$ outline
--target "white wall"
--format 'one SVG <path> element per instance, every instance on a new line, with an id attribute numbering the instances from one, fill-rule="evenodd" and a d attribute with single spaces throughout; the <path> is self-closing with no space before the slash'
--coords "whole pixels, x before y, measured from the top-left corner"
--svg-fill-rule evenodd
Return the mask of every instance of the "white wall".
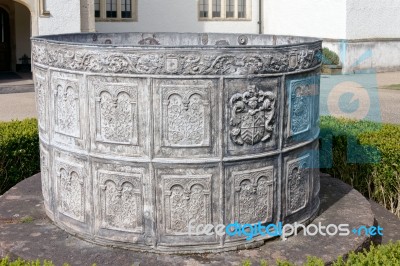
<path id="1" fill-rule="evenodd" d="M 340 55 L 343 66 L 343 73 L 350 73 L 367 70 L 377 72 L 392 71 L 396 71 L 400 70 L 400 40 L 400 1 L 398 0 L 347 0 L 346 7 L 346 32 L 344 40 L 328 40 L 324 41 L 323 45 L 338 53 Z"/>
<path id="2" fill-rule="evenodd" d="M 384 38 L 400 38 L 400 0 L 267 0 L 263 0 L 263 34 L 276 34 L 306 36 L 335 39 Z M 96 30 L 100 32 L 157 31 L 196 32 L 226 32 L 249 33 L 258 33 L 258 10 L 259 0 L 252 0 L 252 21 L 210 21 L 204 22 L 198 20 L 198 0 L 138 0 L 138 22 L 96 22 Z"/>
<path id="3" fill-rule="evenodd" d="M 264 4 L 263 11 L 263 26 L 265 34 L 278 34 L 285 35 L 308 36 L 324 38 L 330 38 L 339 39 L 346 38 L 346 0 L 263 0 Z"/>
<path id="4" fill-rule="evenodd" d="M 400 38 L 400 0 L 347 0 L 347 29 L 346 38 L 349 39 L 376 38 Z"/>
<path id="5" fill-rule="evenodd" d="M 39 26 L 39 35 L 58 34 L 67 33 L 80 32 L 81 28 L 80 7 L 80 0 L 70 0 L 66 1 L 56 0 L 46 0 L 46 8 L 51 13 L 50 17 L 40 17 L 38 22 Z"/>
<path id="6" fill-rule="evenodd" d="M 248 33 L 258 33 L 258 7 L 258 0 L 252 0 L 252 17 L 251 21 L 198 21 L 198 4 L 197 0 L 138 0 L 138 22 L 96 22 L 96 31 L 101 32 L 127 32 L 132 31 L 141 32 L 145 31 L 156 32 L 225 32 Z"/>
<path id="7" fill-rule="evenodd" d="M 331 40 L 329 41 L 324 41 L 322 46 L 326 47 L 335 52 L 339 55 L 343 67 L 342 72 L 345 73 L 351 73 L 368 70 L 374 72 L 400 71 L 400 53 L 395 51 L 400 51 L 400 40 L 390 40 L 364 41 L 339 41 Z"/>
<path id="8" fill-rule="evenodd" d="M 28 8 L 18 3 L 15 3 L 15 27 L 16 57 L 16 63 L 18 64 L 22 63 L 18 59 L 22 57 L 25 53 L 30 58 L 31 49 L 30 45 L 31 29 L 31 16 L 30 12 Z"/>

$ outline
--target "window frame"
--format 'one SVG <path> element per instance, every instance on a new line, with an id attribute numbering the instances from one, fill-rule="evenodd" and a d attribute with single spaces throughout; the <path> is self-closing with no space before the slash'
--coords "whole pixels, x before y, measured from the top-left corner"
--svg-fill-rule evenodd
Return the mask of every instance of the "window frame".
<path id="1" fill-rule="evenodd" d="M 246 0 L 246 11 L 245 9 L 246 16 L 243 18 L 239 18 L 238 15 L 239 12 L 238 7 L 239 0 L 234 0 L 234 16 L 232 17 L 228 17 L 226 16 L 227 8 L 227 0 L 220 0 L 221 2 L 221 16 L 219 17 L 213 17 L 213 5 L 214 1 L 212 0 L 205 0 L 208 1 L 208 16 L 206 17 L 201 17 L 200 14 L 202 12 L 201 7 L 202 9 L 201 0 L 197 0 L 197 16 L 199 21 L 251 21 L 252 19 L 252 0 Z"/>
<path id="2" fill-rule="evenodd" d="M 122 0 L 112 0 L 117 2 L 116 10 L 117 14 L 117 17 L 107 17 L 107 0 L 100 0 L 100 17 L 95 17 L 95 21 L 98 22 L 122 22 L 137 21 L 138 14 L 137 13 L 137 0 L 129 0 L 131 3 L 130 8 L 131 6 L 131 16 L 130 18 L 126 18 L 122 17 Z"/>
<path id="3" fill-rule="evenodd" d="M 50 17 L 50 12 L 46 9 L 47 5 L 46 0 L 39 0 L 39 16 L 42 17 Z"/>

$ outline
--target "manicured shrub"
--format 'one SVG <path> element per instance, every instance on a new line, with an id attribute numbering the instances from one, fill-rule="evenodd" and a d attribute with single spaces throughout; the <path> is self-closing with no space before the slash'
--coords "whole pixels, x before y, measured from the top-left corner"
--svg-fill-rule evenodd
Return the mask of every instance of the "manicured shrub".
<path id="1" fill-rule="evenodd" d="M 39 143 L 37 121 L 36 119 L 26 119 L 22 121 L 0 122 L 0 194 L 3 194 L 7 190 L 25 178 L 37 173 L 40 171 L 40 166 Z"/>
<path id="2" fill-rule="evenodd" d="M 322 55 L 323 55 L 322 60 L 322 64 L 327 65 L 338 65 L 340 64 L 340 60 L 338 55 L 334 52 L 327 48 L 323 48 Z"/>
<path id="3" fill-rule="evenodd" d="M 372 245 L 369 250 L 365 250 L 365 248 L 362 252 L 354 253 L 356 252 L 351 252 L 346 260 L 341 259 L 343 258 L 338 258 L 336 262 L 333 263 L 333 266 L 351 266 L 356 265 L 354 266 L 361 265 L 371 266 L 392 265 L 400 265 L 400 241 L 395 243 L 391 243 L 384 245 L 376 246 Z"/>
<path id="4" fill-rule="evenodd" d="M 0 261 L 0 266 L 53 266 L 55 265 L 51 262 L 45 260 L 42 264 L 39 260 L 33 261 L 27 261 L 20 259 L 18 259 L 14 261 L 10 261 L 8 257 L 6 257 Z"/>
<path id="5" fill-rule="evenodd" d="M 321 171 L 331 174 L 332 176 L 340 179 L 349 184 L 366 196 L 378 202 L 396 215 L 400 217 L 400 125 L 383 124 L 365 121 L 359 121 L 329 117 L 321 117 L 320 150 L 320 159 Z"/>
<path id="6" fill-rule="evenodd" d="M 381 159 L 379 163 L 373 165 L 371 172 L 371 180 L 373 181 L 370 187 L 370 198 L 377 200 L 380 203 L 399 217 L 400 217 L 400 125 L 394 125 L 384 124 L 380 130 L 376 132 L 365 133 L 359 134 L 359 140 L 362 145 L 371 145 L 377 148 L 381 155 Z"/>
<path id="7" fill-rule="evenodd" d="M 19 259 L 12 261 L 7 257 L 0 260 L 0 266 L 56 266 L 50 261 L 45 260 L 42 262 L 38 259 L 34 261 L 33 260 L 31 261 Z M 69 266 L 69 264 L 65 263 L 64 262 L 63 266 Z M 96 264 L 91 265 L 94 266 L 96 266 Z"/>
<path id="8" fill-rule="evenodd" d="M 342 257 L 337 258 L 331 265 L 334 266 L 385 266 L 400 265 L 400 240 L 399 242 L 375 246 L 371 244 L 370 249 L 359 252 L 350 252 L 347 257 L 347 259 L 343 259 Z M 315 257 L 308 257 L 306 263 L 303 264 L 303 266 L 324 266 L 325 264 L 323 260 L 319 258 Z M 294 266 L 295 264 L 289 261 L 276 260 L 276 266 Z M 252 264 L 249 260 L 245 260 L 247 261 L 242 262 L 242 266 L 251 266 Z M 266 265 L 266 262 L 261 262 L 260 265 Z"/>

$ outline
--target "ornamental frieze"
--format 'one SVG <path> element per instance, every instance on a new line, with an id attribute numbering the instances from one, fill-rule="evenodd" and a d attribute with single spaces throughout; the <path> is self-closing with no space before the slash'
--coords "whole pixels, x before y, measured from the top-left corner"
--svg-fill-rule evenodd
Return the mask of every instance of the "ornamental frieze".
<path id="1" fill-rule="evenodd" d="M 124 51 L 118 50 L 110 51 L 107 49 L 85 48 L 78 49 L 71 46 L 64 46 L 44 43 L 40 42 L 33 42 L 32 57 L 35 63 L 39 63 L 58 68 L 81 71 L 89 71 L 95 73 L 153 74 L 168 75 L 238 75 L 263 74 L 289 72 L 306 70 L 318 66 L 321 62 L 321 51 L 319 47 L 304 47 L 293 50 L 288 49 L 272 50 L 261 49 L 256 51 L 248 52 L 241 51 L 227 52 L 224 50 L 210 50 L 206 53 L 203 51 L 182 51 L 178 52 L 161 50 L 157 51 L 136 51 L 131 49 Z"/>

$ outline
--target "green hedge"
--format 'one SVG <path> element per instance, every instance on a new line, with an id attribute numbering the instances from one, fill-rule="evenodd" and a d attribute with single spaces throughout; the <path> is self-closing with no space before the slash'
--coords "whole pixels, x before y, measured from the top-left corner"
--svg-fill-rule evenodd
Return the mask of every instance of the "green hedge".
<path id="1" fill-rule="evenodd" d="M 42 263 L 40 260 L 30 261 L 19 259 L 12 261 L 7 257 L 5 258 L 3 258 L 0 262 L 0 266 L 56 266 L 50 261 L 46 261 L 45 259 Z M 69 266 L 69 264 L 65 263 L 64 262 L 63 266 Z M 94 266 L 96 266 L 96 264 L 91 265 Z"/>
<path id="2" fill-rule="evenodd" d="M 352 252 L 347 256 L 347 260 L 340 257 L 330 265 L 335 266 L 389 266 L 400 265 L 400 241 L 394 243 L 390 243 L 383 245 L 377 245 L 379 246 L 371 245 L 369 250 L 364 249 L 362 252 Z M 325 264 L 322 259 L 315 257 L 308 257 L 307 262 L 302 265 L 305 266 L 324 266 Z M 279 261 L 279 260 L 275 263 L 279 266 L 293 266 L 296 265 L 288 261 Z M 252 264 L 248 259 L 242 263 L 242 266 L 251 266 Z M 258 265 L 265 266 L 269 265 L 265 261 L 260 261 L 262 262 Z"/>
<path id="3" fill-rule="evenodd" d="M 39 144 L 37 120 L 35 119 L 26 119 L 22 121 L 0 122 L 0 194 L 2 194 L 20 181 L 40 171 L 40 165 Z"/>
<path id="4" fill-rule="evenodd" d="M 338 55 L 334 52 L 327 48 L 323 48 L 322 53 L 323 57 L 322 58 L 322 64 L 327 65 L 338 65 L 340 64 L 340 60 Z"/>
<path id="5" fill-rule="evenodd" d="M 55 265 L 51 262 L 45 260 L 42 264 L 39 260 L 33 261 L 27 261 L 20 259 L 12 261 L 7 257 L 7 258 L 2 259 L 0 262 L 0 266 L 53 266 Z"/>
<path id="6" fill-rule="evenodd" d="M 376 246 L 372 244 L 369 250 L 365 249 L 361 252 L 351 252 L 348 256 L 346 260 L 340 257 L 332 263 L 332 266 L 389 266 L 400 265 L 400 240 L 399 242 Z M 303 266 L 324 266 L 324 262 L 320 259 L 315 257 L 309 257 L 307 261 Z M 277 265 L 282 266 L 294 266 L 294 264 L 283 262 L 281 264 L 277 262 Z"/>
<path id="7" fill-rule="evenodd" d="M 390 243 L 385 245 L 375 246 L 372 245 L 368 251 L 364 249 L 363 252 L 355 253 L 353 252 L 349 254 L 348 259 L 344 260 L 340 257 L 332 266 L 341 266 L 364 265 L 374 265 L 378 266 L 385 265 L 400 265 L 400 241 L 394 243 Z"/>
<path id="8" fill-rule="evenodd" d="M 320 152 L 320 157 L 321 171 L 331 174 L 332 176 L 340 179 L 349 184 L 366 196 L 380 203 L 396 215 L 400 217 L 400 125 L 384 124 L 363 121 L 359 121 L 329 117 L 321 117 Z"/>

